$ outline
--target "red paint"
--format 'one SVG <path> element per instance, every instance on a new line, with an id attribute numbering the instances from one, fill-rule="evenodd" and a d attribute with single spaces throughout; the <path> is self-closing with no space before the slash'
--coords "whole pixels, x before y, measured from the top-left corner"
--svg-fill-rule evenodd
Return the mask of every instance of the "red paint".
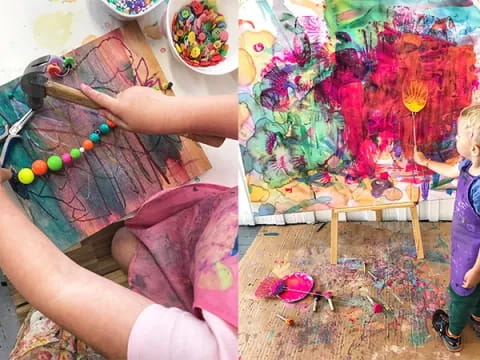
<path id="1" fill-rule="evenodd" d="M 471 104 L 473 91 L 478 84 L 475 74 L 475 53 L 472 45 L 459 45 L 438 37 L 408 33 L 403 34 L 386 24 L 384 30 L 377 35 L 377 45 L 361 52 L 351 49 L 337 51 L 332 61 L 334 68 L 333 74 L 315 86 L 314 91 L 316 101 L 327 103 L 332 111 L 340 111 L 345 121 L 343 136 L 345 147 L 355 160 L 347 173 L 354 179 L 377 176 L 381 170 L 376 164 L 376 159 L 380 151 L 386 150 L 390 143 L 399 143 L 403 152 L 402 156 L 408 159 L 413 159 L 413 123 L 411 114 L 402 103 L 402 88 L 404 81 L 421 80 L 426 84 L 429 90 L 429 97 L 426 107 L 416 115 L 416 130 L 419 149 L 424 152 L 434 152 L 435 144 L 451 136 L 452 129 L 462 109 Z M 417 170 L 420 174 L 425 170 L 408 165 L 406 171 Z M 435 24 L 436 30 L 442 31 L 441 24 Z M 450 156 L 456 151 L 453 147 Z"/>

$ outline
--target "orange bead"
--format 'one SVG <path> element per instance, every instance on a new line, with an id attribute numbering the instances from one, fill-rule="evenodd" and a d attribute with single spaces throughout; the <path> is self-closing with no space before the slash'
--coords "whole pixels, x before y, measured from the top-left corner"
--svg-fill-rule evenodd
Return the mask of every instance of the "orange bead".
<path id="1" fill-rule="evenodd" d="M 118 125 L 116 124 L 110 120 L 108 120 L 107 118 L 106 123 L 110 128 L 114 128 Z"/>
<path id="2" fill-rule="evenodd" d="M 45 175 L 48 171 L 48 166 L 46 162 L 42 160 L 37 160 L 33 162 L 32 166 L 32 170 L 35 175 L 40 176 Z"/>
<path id="3" fill-rule="evenodd" d="M 86 150 L 92 150 L 94 146 L 94 143 L 90 140 L 85 140 L 83 143 L 83 148 Z"/>

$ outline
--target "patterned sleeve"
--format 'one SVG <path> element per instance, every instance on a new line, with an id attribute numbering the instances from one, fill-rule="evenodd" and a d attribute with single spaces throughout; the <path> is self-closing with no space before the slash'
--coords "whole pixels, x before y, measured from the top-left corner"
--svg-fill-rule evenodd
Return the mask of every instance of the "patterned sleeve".
<path id="1" fill-rule="evenodd" d="M 477 178 L 472 184 L 470 188 L 469 195 L 470 204 L 471 204 L 478 216 L 479 215 L 480 217 L 480 178 Z"/>

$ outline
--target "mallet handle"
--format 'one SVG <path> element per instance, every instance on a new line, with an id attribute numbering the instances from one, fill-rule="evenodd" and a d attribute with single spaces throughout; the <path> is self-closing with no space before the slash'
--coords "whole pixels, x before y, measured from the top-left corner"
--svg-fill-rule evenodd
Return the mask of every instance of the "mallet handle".
<path id="1" fill-rule="evenodd" d="M 101 109 L 102 107 L 83 94 L 80 90 L 55 82 L 48 80 L 45 85 L 47 95 L 80 105 L 93 109 Z M 182 136 L 189 138 L 194 141 L 202 143 L 210 146 L 217 147 L 221 146 L 224 142 L 225 138 L 215 136 L 203 135 L 186 134 Z"/>
<path id="2" fill-rule="evenodd" d="M 80 90 L 55 82 L 48 80 L 45 85 L 47 95 L 80 105 L 93 109 L 101 109 L 102 107 L 83 94 Z"/>

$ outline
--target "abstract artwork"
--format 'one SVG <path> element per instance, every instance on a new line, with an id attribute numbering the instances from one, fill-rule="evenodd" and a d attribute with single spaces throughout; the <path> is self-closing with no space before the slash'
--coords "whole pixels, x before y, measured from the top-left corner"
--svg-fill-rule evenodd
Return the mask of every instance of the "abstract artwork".
<path id="1" fill-rule="evenodd" d="M 240 41 L 240 144 L 250 199 L 256 215 L 265 215 L 400 202 L 451 198 L 456 183 L 413 163 L 414 145 L 432 159 L 454 164 L 459 161 L 455 146 L 456 122 L 461 110 L 478 100 L 478 72 L 480 68 L 477 57 L 480 52 L 480 11 L 474 1 L 466 0 L 312 0 L 252 1 L 246 0 L 241 3 L 240 21 L 242 33 Z"/>
<path id="2" fill-rule="evenodd" d="M 148 199 L 162 189 L 184 184 L 209 169 L 210 165 L 200 146 L 190 140 L 176 136 L 151 136 L 132 133 L 117 128 L 102 139 L 96 147 L 58 173 L 50 173 L 28 185 L 15 185 L 14 189 L 21 204 L 36 225 L 60 248 L 64 250 L 105 227 L 130 215 Z M 103 36 L 71 52 L 76 61 L 74 69 L 62 82 L 77 89 L 82 82 L 111 96 L 133 85 L 155 87 L 166 81 L 162 70 L 137 25 L 131 24 Z M 16 168 L 29 167 L 34 160 L 47 158 L 53 154 L 62 154 L 80 145 L 105 120 L 99 112 L 59 100 L 47 97 L 44 106 L 34 117 L 22 132 L 22 141 L 14 144 L 9 152 L 6 166 Z M 18 79 L 0 87 L 0 125 L 14 123 L 29 110 Z"/>

